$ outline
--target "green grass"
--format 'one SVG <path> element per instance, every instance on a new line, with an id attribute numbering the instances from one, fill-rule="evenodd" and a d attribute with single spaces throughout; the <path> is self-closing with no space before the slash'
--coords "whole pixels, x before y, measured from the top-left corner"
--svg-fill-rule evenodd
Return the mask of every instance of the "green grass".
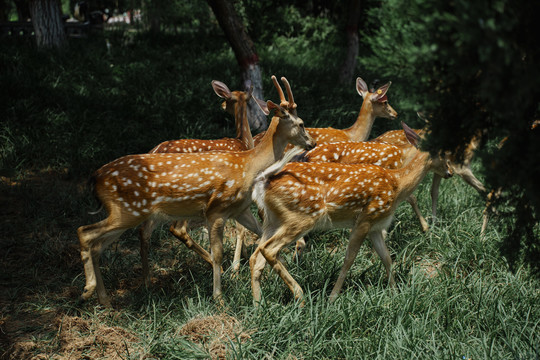
<path id="1" fill-rule="evenodd" d="M 191 34 L 156 39 L 136 38 L 133 45 L 122 46 L 122 34 L 109 34 L 114 50 L 107 54 L 103 39 L 74 44 L 62 54 L 41 53 L 15 44 L 3 44 L 0 59 L 2 93 L 1 114 L 1 196 L 0 307 L 0 352 L 5 359 L 38 356 L 49 358 L 154 358 L 171 359 L 208 358 L 223 354 L 235 359 L 427 359 L 534 359 L 540 357 L 540 282 L 523 266 L 512 272 L 499 250 L 508 219 L 493 219 L 484 238 L 480 234 L 484 200 L 458 177 L 442 182 L 438 210 L 438 223 L 426 234 L 421 233 L 419 224 L 408 204 L 400 205 L 386 239 L 394 261 L 397 290 L 388 289 L 383 263 L 365 242 L 338 298 L 332 305 L 327 299 L 343 261 L 349 230 L 310 233 L 306 254 L 297 263 L 290 249 L 282 254 L 287 267 L 306 292 L 306 307 L 300 308 L 281 279 L 267 267 L 262 279 L 263 303 L 257 310 L 252 303 L 249 268 L 245 262 L 237 278 L 231 277 L 232 239 L 227 238 L 223 279 L 224 307 L 212 301 L 211 267 L 167 233 L 167 224 L 153 234 L 151 250 L 152 284 L 147 290 L 142 284 L 137 232 L 129 231 L 103 254 L 101 264 L 106 287 L 113 299 L 114 310 L 100 308 L 95 297 L 83 305 L 76 301 L 85 284 L 76 235 L 76 227 L 101 220 L 105 214 L 89 215 L 98 207 L 86 187 L 86 179 L 95 168 L 126 153 L 146 152 L 161 141 L 181 137 L 215 138 L 234 134 L 232 119 L 222 112 L 209 84 L 212 79 L 224 80 L 234 91 L 239 83 L 234 56 L 222 38 L 211 34 L 203 41 Z M 321 49 L 317 67 L 301 67 L 306 62 L 300 50 L 288 50 L 284 60 L 273 47 L 260 44 L 267 98 L 277 99 L 268 75 L 288 76 L 306 125 L 346 127 L 355 120 L 361 103 L 352 83 L 349 89 L 335 85 L 335 49 Z M 430 175 L 417 190 L 421 210 L 428 215 Z M 383 121 L 374 128 L 375 134 L 398 125 Z M 192 235 L 208 247 L 198 231 Z M 376 75 L 360 73 L 368 82 Z M 482 169 L 475 163 L 474 171 L 481 175 Z M 309 57 L 317 51 L 311 47 Z"/>

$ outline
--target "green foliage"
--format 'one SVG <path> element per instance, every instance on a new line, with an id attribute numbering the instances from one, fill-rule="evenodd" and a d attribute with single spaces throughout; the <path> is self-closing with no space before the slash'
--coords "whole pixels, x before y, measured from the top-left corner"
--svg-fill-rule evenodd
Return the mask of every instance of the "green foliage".
<path id="1" fill-rule="evenodd" d="M 174 1 L 166 0 L 141 0 L 138 8 L 142 7 L 145 21 L 150 22 L 155 18 L 166 28 L 171 27 L 180 27 L 182 31 L 195 32 L 205 28 L 210 27 L 210 11 L 206 1 L 188 0 L 178 0 Z"/>
<path id="2" fill-rule="evenodd" d="M 234 56 L 223 36 L 210 32 L 201 25 L 174 35 L 150 35 L 128 31 L 107 31 L 103 37 L 96 34 L 89 40 L 73 40 L 68 48 L 58 53 L 43 53 L 16 43 L 1 43 L 0 64 L 4 70 L 0 75 L 0 80 L 4 85 L 0 91 L 4 100 L 0 105 L 0 115 L 5 120 L 0 127 L 1 135 L 5 140 L 0 148 L 0 168 L 6 171 L 47 168 L 67 168 L 74 174 L 88 175 L 95 168 L 117 157 L 130 153 L 146 152 L 161 141 L 177 138 L 217 138 L 234 135 L 232 118 L 220 109 L 221 102 L 210 89 L 211 79 L 223 80 L 232 90 L 239 88 L 240 81 Z M 336 89 L 335 75 L 338 64 L 334 60 L 341 50 L 333 40 L 328 43 L 321 40 L 337 38 L 337 28 L 324 18 L 313 18 L 312 24 L 302 24 L 302 32 L 277 36 L 271 43 L 259 45 L 266 99 L 278 99 L 269 75 L 286 76 L 292 84 L 301 116 L 308 126 L 350 127 L 356 117 L 362 100 L 356 93 L 353 85 Z M 302 19 L 295 9 L 287 7 L 278 10 L 295 14 L 289 22 L 299 29 Z M 107 51 L 106 40 L 112 45 Z"/>
<path id="3" fill-rule="evenodd" d="M 540 31 L 535 15 L 539 10 L 539 2 L 487 1 L 473 1 L 460 0 L 449 2 L 422 0 L 396 1 L 390 0 L 370 10 L 370 31 L 365 33 L 363 39 L 371 48 L 373 56 L 360 58 L 362 64 L 395 79 L 398 83 L 396 90 L 404 94 L 397 108 L 426 112 L 431 115 L 430 135 L 423 146 L 433 151 L 442 149 L 456 151 L 459 155 L 473 136 L 482 133 L 484 142 L 510 136 L 502 149 L 492 147 L 481 155 L 487 174 L 486 180 L 490 188 L 504 188 L 498 203 L 510 206 L 510 216 L 519 215 L 507 240 L 507 253 L 514 259 L 521 257 L 516 255 L 524 250 L 527 260 L 535 267 L 539 263 L 531 260 L 539 257 L 538 227 L 540 204 L 540 188 L 535 184 L 540 175 L 540 151 L 537 131 L 530 131 L 531 122 L 538 117 L 540 94 L 537 83 L 540 79 L 540 50 L 531 34 Z"/>
<path id="4" fill-rule="evenodd" d="M 108 35 L 108 40 L 112 45 L 109 52 L 105 44 L 105 39 L 98 37 L 89 42 L 73 44 L 62 53 L 45 53 L 14 45 L 4 45 L 0 61 L 3 71 L 1 75 L 3 101 L 0 110 L 2 118 L 1 132 L 6 141 L 2 147 L 2 168 L 13 169 L 52 167 L 56 168 L 67 167 L 76 173 L 84 172 L 116 157 L 129 153 L 146 152 L 161 141 L 184 137 L 220 137 L 234 133 L 232 119 L 219 108 L 220 100 L 211 90 L 211 79 L 221 79 L 233 87 L 238 86 L 234 81 L 235 65 L 232 53 L 220 42 L 198 42 L 195 36 L 185 35 L 182 44 L 171 46 L 172 38 L 159 40 L 142 36 L 136 37 L 137 46 L 124 45 L 126 37 L 120 33 Z M 191 42 L 188 51 L 185 47 Z"/>

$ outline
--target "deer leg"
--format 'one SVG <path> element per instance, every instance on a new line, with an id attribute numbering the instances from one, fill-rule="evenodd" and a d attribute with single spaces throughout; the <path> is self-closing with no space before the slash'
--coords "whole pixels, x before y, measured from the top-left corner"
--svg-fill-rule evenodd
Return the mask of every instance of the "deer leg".
<path id="1" fill-rule="evenodd" d="M 260 237 L 262 236 L 262 228 L 259 222 L 254 216 L 251 212 L 249 208 L 246 208 L 246 209 L 236 216 L 235 217 L 236 220 L 243 226 Z"/>
<path id="2" fill-rule="evenodd" d="M 502 191 L 502 187 L 497 190 L 492 190 L 487 196 L 486 206 L 483 212 L 483 221 L 481 229 L 481 235 L 483 236 L 487 227 L 489 219 L 490 213 L 494 212 L 494 210 L 493 201 L 498 197 L 499 197 Z"/>
<path id="3" fill-rule="evenodd" d="M 272 237 L 265 242 L 259 245 L 260 252 L 272 267 L 275 272 L 279 275 L 289 288 L 297 301 L 303 298 L 303 290 L 294 278 L 292 277 L 278 257 L 279 253 L 283 247 L 291 243 L 301 235 L 300 229 L 292 226 L 282 226 Z"/>
<path id="4" fill-rule="evenodd" d="M 251 256 L 250 258 L 251 280 L 252 292 L 254 303 L 257 307 L 261 300 L 261 292 L 260 277 L 264 268 L 266 264 L 266 260 L 260 251 L 260 247 L 258 247 Z M 264 238 L 260 240 L 262 241 Z"/>
<path id="5" fill-rule="evenodd" d="M 247 247 L 247 233 L 246 228 L 242 226 L 238 224 L 240 226 L 241 226 L 241 257 L 244 259 L 249 259 L 249 257 Z"/>
<path id="6" fill-rule="evenodd" d="M 99 302 L 103 305 L 107 307 L 111 307 L 110 301 L 105 289 L 100 270 L 99 263 L 100 257 L 103 250 L 108 247 L 121 236 L 125 229 L 120 230 L 116 230 L 116 229 L 102 236 L 103 241 L 101 243 L 93 253 L 93 257 L 92 259 L 94 266 L 96 276 L 97 284 L 96 291 L 98 296 Z"/>
<path id="7" fill-rule="evenodd" d="M 294 259 L 299 260 L 304 251 L 306 246 L 306 242 L 304 237 L 301 238 L 296 241 L 295 247 L 294 258 Z"/>
<path id="8" fill-rule="evenodd" d="M 140 244 L 140 251 L 142 266 L 142 274 L 144 283 L 147 288 L 150 284 L 150 276 L 148 255 L 149 253 L 150 238 L 156 224 L 156 220 L 149 220 L 144 222 L 140 228 L 139 232 Z"/>
<path id="9" fill-rule="evenodd" d="M 395 286 L 395 282 L 392 273 L 392 260 L 389 252 L 387 248 L 381 231 L 370 232 L 370 238 L 372 242 L 373 247 L 381 259 L 385 267 L 390 286 Z"/>
<path id="10" fill-rule="evenodd" d="M 370 226 L 369 222 L 362 222 L 354 227 L 350 237 L 349 243 L 347 248 L 343 265 L 337 280 L 332 291 L 330 295 L 330 302 L 333 302 L 337 297 L 342 287 L 348 271 L 352 265 L 357 255 L 360 248 L 368 233 Z"/>
<path id="11" fill-rule="evenodd" d="M 433 179 L 431 189 L 432 211 L 432 220 L 434 224 L 436 222 L 437 202 L 438 204 L 439 189 L 442 177 L 434 172 L 433 177 Z"/>
<path id="12" fill-rule="evenodd" d="M 108 218 L 95 224 L 79 227 L 77 232 L 79 239 L 81 251 L 81 257 L 84 267 L 86 282 L 83 293 L 80 299 L 84 301 L 90 298 L 97 289 L 99 302 L 104 305 L 110 307 L 110 301 L 106 293 L 103 283 L 99 267 L 99 260 L 102 250 L 109 244 L 120 237 L 120 236 L 126 229 L 119 229 L 115 226 L 111 225 Z"/>
<path id="13" fill-rule="evenodd" d="M 223 259 L 223 232 L 226 219 L 222 218 L 216 218 L 209 221 L 210 242 L 213 271 L 213 298 L 221 302 L 222 300 L 221 277 L 221 266 Z"/>
<path id="14" fill-rule="evenodd" d="M 237 239 L 234 258 L 233 261 L 233 272 L 238 273 L 240 265 L 240 258 L 243 253 L 247 258 L 247 250 L 245 247 L 245 236 L 246 238 L 245 230 L 246 228 L 254 233 L 259 237 L 263 236 L 262 235 L 262 229 L 260 224 L 258 220 L 254 217 L 249 208 L 247 208 L 235 217 L 237 221 L 242 227 L 242 231 L 237 233 Z"/>
<path id="15" fill-rule="evenodd" d="M 213 266 L 212 256 L 196 242 L 190 236 L 187 231 L 187 221 L 174 221 L 169 230 L 172 234 L 186 245 L 190 249 L 196 252 L 200 256 L 208 263 Z"/>
<path id="16" fill-rule="evenodd" d="M 255 250 L 251 256 L 249 260 L 251 275 L 251 280 L 252 292 L 254 300 L 254 304 L 257 305 L 261 302 L 261 293 L 260 278 L 263 270 L 266 264 L 266 259 L 262 254 L 260 245 L 266 242 L 268 238 L 273 236 L 276 230 L 269 227 L 266 228 L 260 241 L 259 246 Z"/>
<path id="17" fill-rule="evenodd" d="M 472 171 L 469 167 L 460 167 L 454 172 L 457 174 L 468 184 L 474 188 L 479 194 L 483 195 L 487 191 L 486 190 L 482 182 L 476 178 Z"/>
<path id="18" fill-rule="evenodd" d="M 417 199 L 415 195 L 411 194 L 407 199 L 407 201 L 411 206 L 413 210 L 418 218 L 420 222 L 422 229 L 423 232 L 427 232 L 429 230 L 429 226 L 426 220 L 421 213 L 420 208 L 419 210 Z"/>
<path id="19" fill-rule="evenodd" d="M 246 229 L 238 223 L 236 223 L 237 235 L 236 245 L 235 250 L 232 268 L 233 276 L 237 276 L 240 269 L 240 260 L 243 253 L 247 253 L 245 245 Z"/>

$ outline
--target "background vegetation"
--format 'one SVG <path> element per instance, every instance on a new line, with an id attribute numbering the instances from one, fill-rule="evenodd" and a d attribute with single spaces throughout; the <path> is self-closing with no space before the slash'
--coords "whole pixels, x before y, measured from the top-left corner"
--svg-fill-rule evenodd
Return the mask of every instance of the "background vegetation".
<path id="1" fill-rule="evenodd" d="M 194 1 L 169 2 L 159 32 L 151 32 L 141 24 L 116 27 L 83 39 L 72 39 L 64 50 L 37 50 L 30 39 L 3 38 L 0 42 L 0 196 L 1 202 L 0 347 L 2 358 L 206 358 L 210 357 L 287 359 L 318 358 L 501 358 L 530 359 L 539 357 L 540 290 L 536 272 L 539 231 L 537 223 L 538 133 L 527 128 L 538 115 L 538 54 L 533 37 L 525 31 L 532 26 L 533 5 L 503 1 L 472 3 L 458 0 L 447 4 L 418 0 L 403 2 L 366 2 L 362 16 L 362 41 L 356 73 L 367 81 L 393 81 L 388 100 L 406 123 L 420 127 L 414 111 L 425 110 L 432 115 L 433 136 L 425 146 L 452 148 L 471 137 L 477 127 L 488 129 L 473 170 L 492 188 L 505 185 L 499 216 L 493 218 L 484 237 L 479 236 L 484 199 L 457 177 L 443 182 L 439 205 L 440 221 L 425 235 L 407 205 L 399 208 L 387 240 L 394 261 L 399 290 L 387 290 L 383 267 L 377 256 L 364 246 L 336 303 L 326 302 L 343 260 L 348 230 L 311 234 L 310 249 L 298 264 L 286 253 L 287 266 L 309 295 L 306 307 L 298 308 L 281 280 L 269 269 L 263 282 L 265 302 L 259 311 L 252 307 L 247 263 L 236 278 L 224 273 L 225 307 L 217 307 L 211 300 L 210 268 L 162 229 L 154 234 L 152 247 L 153 285 L 147 290 L 141 284 L 136 232 L 127 233 L 119 244 L 105 252 L 102 261 L 106 287 L 112 293 L 115 310 L 101 309 L 94 300 L 82 305 L 75 302 L 84 285 L 84 275 L 79 256 L 76 227 L 102 219 L 103 214 L 89 215 L 97 206 L 85 186 L 86 179 L 96 168 L 124 154 L 146 152 L 161 141 L 176 138 L 216 138 L 234 135 L 233 119 L 224 113 L 209 84 L 212 79 L 222 80 L 234 91 L 242 86 L 233 52 L 205 3 Z M 269 75 L 286 76 L 292 84 L 299 113 L 308 126 L 348 127 L 355 120 L 362 102 L 353 84 L 338 85 L 336 78 L 345 50 L 343 1 L 263 2 L 246 0 L 235 3 L 256 45 L 260 59 L 266 99 L 277 99 Z M 418 195 L 423 213 L 429 212 L 429 179 L 420 186 Z M 380 119 L 374 127 L 372 137 L 399 125 Z M 228 244 L 224 269 L 229 267 L 233 249 Z M 505 136 L 510 136 L 502 152 L 496 145 Z M 234 229 L 226 235 L 234 239 Z M 204 243 L 198 231 L 193 234 Z"/>

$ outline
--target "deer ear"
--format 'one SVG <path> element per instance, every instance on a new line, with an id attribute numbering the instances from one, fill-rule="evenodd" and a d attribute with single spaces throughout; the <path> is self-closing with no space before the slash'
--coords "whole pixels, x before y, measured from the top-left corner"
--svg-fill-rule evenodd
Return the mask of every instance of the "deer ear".
<path id="1" fill-rule="evenodd" d="M 365 97 L 366 93 L 370 92 L 369 91 L 368 87 L 364 80 L 362 78 L 358 77 L 356 80 L 356 87 L 357 91 L 360 96 Z"/>
<path id="2" fill-rule="evenodd" d="M 253 98 L 259 107 L 263 112 L 265 115 L 269 115 L 270 111 L 268 107 L 267 102 L 261 100 L 254 97 Z"/>
<path id="3" fill-rule="evenodd" d="M 379 102 L 385 101 L 387 100 L 386 93 L 388 90 L 391 84 L 391 82 L 386 83 L 388 84 L 383 85 L 376 90 L 375 93 L 376 94 L 374 98 L 373 97 L 373 101 L 381 101 Z"/>
<path id="4" fill-rule="evenodd" d="M 416 148 L 418 148 L 418 142 L 420 138 L 416 132 L 409 127 L 403 122 L 401 122 L 405 135 L 408 141 Z"/>
<path id="5" fill-rule="evenodd" d="M 211 84 L 216 94 L 220 97 L 225 99 L 229 99 L 230 98 L 232 94 L 228 87 L 222 82 L 215 80 L 213 80 Z"/>
<path id="6" fill-rule="evenodd" d="M 420 111 L 418 111 L 417 114 L 417 116 L 427 124 L 429 124 L 429 121 L 425 114 L 426 113 L 424 113 Z"/>
<path id="7" fill-rule="evenodd" d="M 274 110 L 281 113 L 285 114 L 288 111 L 283 107 L 275 103 L 268 99 L 267 104 L 269 111 Z"/>

